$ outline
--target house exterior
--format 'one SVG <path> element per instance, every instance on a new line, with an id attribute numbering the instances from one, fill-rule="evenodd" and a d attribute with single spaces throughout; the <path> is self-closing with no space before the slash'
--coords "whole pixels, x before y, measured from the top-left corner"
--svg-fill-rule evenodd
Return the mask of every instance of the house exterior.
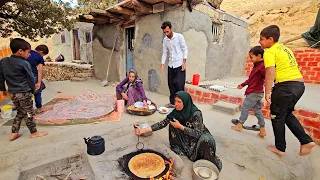
<path id="1" fill-rule="evenodd" d="M 53 60 L 59 56 L 60 54 L 64 56 L 65 60 L 63 61 L 66 62 L 79 61 L 83 63 L 92 63 L 93 61 L 92 48 L 92 31 L 94 24 L 90 23 L 77 22 L 74 27 L 70 32 L 66 29 L 65 29 L 59 33 L 54 35 L 53 38 L 54 47 L 53 52 L 53 56 L 52 58 Z"/>
<path id="2" fill-rule="evenodd" d="M 146 0 L 142 1 L 134 0 L 126 0 L 118 4 L 105 10 L 94 10 L 88 15 L 79 16 L 80 21 L 94 23 L 92 48 L 93 56 L 94 72 L 97 79 L 105 79 L 110 59 L 110 69 L 108 81 L 118 81 L 124 78 L 128 69 L 134 67 L 138 72 L 144 83 L 145 88 L 151 91 L 163 94 L 169 94 L 167 83 L 167 72 L 160 73 L 160 67 L 162 52 L 162 43 L 164 36 L 161 27 L 162 22 L 169 21 L 172 23 L 174 31 L 184 35 L 188 48 L 189 53 L 187 61 L 187 80 L 191 80 L 193 74 L 200 74 L 201 81 L 219 79 L 228 76 L 237 76 L 244 75 L 243 69 L 246 63 L 246 56 L 250 47 L 249 38 L 248 25 L 247 21 L 212 7 L 208 2 L 200 1 L 192 7 L 192 13 L 188 8 L 187 3 L 180 0 Z"/>

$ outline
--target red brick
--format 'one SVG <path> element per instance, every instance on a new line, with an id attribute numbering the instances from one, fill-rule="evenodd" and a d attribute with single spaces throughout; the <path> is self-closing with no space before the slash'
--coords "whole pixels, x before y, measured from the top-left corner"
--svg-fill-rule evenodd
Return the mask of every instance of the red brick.
<path id="1" fill-rule="evenodd" d="M 317 51 L 313 49 L 305 49 L 304 52 L 311 52 L 315 53 Z"/>
<path id="2" fill-rule="evenodd" d="M 310 54 L 310 57 L 320 57 L 320 53 L 316 53 L 314 54 Z M 307 57 L 309 56 L 304 56 Z"/>
<path id="3" fill-rule="evenodd" d="M 191 88 L 188 88 L 188 91 L 190 95 L 194 95 L 195 94 L 195 90 Z"/>
<path id="4" fill-rule="evenodd" d="M 303 50 L 295 50 L 294 53 L 303 53 L 305 51 Z"/>
<path id="5" fill-rule="evenodd" d="M 311 57 L 307 58 L 303 58 L 302 61 L 315 61 L 316 58 L 314 57 Z"/>
<path id="6" fill-rule="evenodd" d="M 229 97 L 228 95 L 220 94 L 219 100 L 226 101 L 228 101 Z"/>
<path id="7" fill-rule="evenodd" d="M 319 117 L 319 113 L 317 113 L 305 110 L 298 110 L 298 113 L 300 116 L 312 118 L 318 118 Z"/>
<path id="8" fill-rule="evenodd" d="M 311 133 L 313 128 L 308 127 L 304 127 L 305 130 L 309 133 Z"/>
<path id="9" fill-rule="evenodd" d="M 203 103 L 204 102 L 204 98 L 202 97 L 198 97 L 197 101 L 198 99 L 198 103 Z"/>
<path id="10" fill-rule="evenodd" d="M 320 139 L 320 130 L 318 129 L 313 129 L 313 134 L 314 138 L 319 139 Z"/>
<path id="11" fill-rule="evenodd" d="M 302 67 L 302 66 L 306 66 L 307 64 L 307 62 L 298 61 L 298 65 Z"/>
<path id="12" fill-rule="evenodd" d="M 309 62 L 308 61 L 307 66 L 310 66 L 317 67 L 319 63 L 317 62 Z"/>
<path id="13" fill-rule="evenodd" d="M 196 91 L 196 95 L 198 96 L 202 96 L 202 93 L 204 92 L 197 90 Z"/>
<path id="14" fill-rule="evenodd" d="M 214 99 L 219 99 L 219 94 L 215 93 L 211 93 L 211 98 Z"/>
<path id="15" fill-rule="evenodd" d="M 230 96 L 229 98 L 229 102 L 236 104 L 240 103 L 239 102 L 239 98 L 234 96 Z"/>
<path id="16" fill-rule="evenodd" d="M 315 71 L 319 71 L 320 73 L 320 67 L 313 67 L 312 70 Z"/>
<path id="17" fill-rule="evenodd" d="M 205 104 L 213 104 L 214 100 L 213 99 L 205 98 L 204 101 Z"/>
<path id="18" fill-rule="evenodd" d="M 314 71 L 307 71 L 303 74 L 306 75 L 310 75 L 315 76 L 316 74 L 316 72 Z"/>
<path id="19" fill-rule="evenodd" d="M 196 101 L 198 97 L 195 95 L 191 95 L 192 100 L 196 102 Z"/>
<path id="20" fill-rule="evenodd" d="M 311 70 L 311 67 L 301 67 L 302 72 L 303 71 L 307 71 Z M 315 68 L 317 67 L 313 67 L 313 69 Z M 320 71 L 320 70 L 319 69 L 319 71 Z"/>
<path id="21" fill-rule="evenodd" d="M 306 127 L 307 126 L 315 128 L 318 128 L 319 130 L 320 126 L 320 121 L 313 121 L 315 120 L 305 118 L 304 120 L 303 118 L 303 123 Z"/>
<path id="22" fill-rule="evenodd" d="M 316 62 L 320 62 L 320 57 L 318 57 L 316 58 L 315 59 Z"/>
<path id="23" fill-rule="evenodd" d="M 310 54 L 308 53 L 301 53 L 296 56 L 298 57 L 310 57 Z"/>
<path id="24" fill-rule="evenodd" d="M 203 92 L 203 97 L 206 98 L 210 98 L 211 97 L 211 93 L 209 92 Z"/>

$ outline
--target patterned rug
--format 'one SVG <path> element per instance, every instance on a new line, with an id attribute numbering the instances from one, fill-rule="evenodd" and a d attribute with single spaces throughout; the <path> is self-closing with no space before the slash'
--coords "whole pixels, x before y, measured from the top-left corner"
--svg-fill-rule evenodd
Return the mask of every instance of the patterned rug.
<path id="1" fill-rule="evenodd" d="M 94 123 L 105 122 L 120 121 L 121 117 L 121 113 L 113 111 L 113 105 L 114 99 L 113 95 L 102 95 L 100 96 L 89 91 L 84 91 L 81 95 L 77 96 L 71 96 L 59 95 L 57 96 L 49 102 L 42 106 L 42 113 L 36 113 L 35 122 L 39 125 L 47 126 L 68 125 L 79 124 Z M 12 126 L 13 119 L 5 123 L 4 125 Z"/>

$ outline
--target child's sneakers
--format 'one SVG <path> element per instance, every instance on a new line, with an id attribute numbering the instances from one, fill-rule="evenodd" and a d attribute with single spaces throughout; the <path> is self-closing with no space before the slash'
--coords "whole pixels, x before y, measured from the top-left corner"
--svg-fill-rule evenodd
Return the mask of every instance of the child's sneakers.
<path id="1" fill-rule="evenodd" d="M 261 136 L 259 137 L 263 138 L 267 135 L 266 134 L 265 128 L 260 128 L 260 133 L 259 131 L 258 136 Z"/>
<path id="2" fill-rule="evenodd" d="M 240 133 L 243 129 L 243 125 L 240 123 L 239 123 L 236 125 L 231 127 L 232 129 L 236 131 L 240 131 Z"/>

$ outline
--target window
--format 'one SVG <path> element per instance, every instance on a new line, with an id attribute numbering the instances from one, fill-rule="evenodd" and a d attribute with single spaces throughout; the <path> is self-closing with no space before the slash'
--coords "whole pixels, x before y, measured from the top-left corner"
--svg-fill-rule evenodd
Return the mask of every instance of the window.
<path id="1" fill-rule="evenodd" d="M 219 43 L 221 35 L 221 24 L 213 23 L 212 24 L 212 30 L 213 38 L 213 42 Z"/>
<path id="2" fill-rule="evenodd" d="M 90 32 L 86 32 L 85 35 L 86 39 L 86 43 L 90 43 L 92 41 L 91 38 L 91 33 Z"/>
<path id="3" fill-rule="evenodd" d="M 66 43 L 65 36 L 64 34 L 61 34 L 61 43 Z"/>

